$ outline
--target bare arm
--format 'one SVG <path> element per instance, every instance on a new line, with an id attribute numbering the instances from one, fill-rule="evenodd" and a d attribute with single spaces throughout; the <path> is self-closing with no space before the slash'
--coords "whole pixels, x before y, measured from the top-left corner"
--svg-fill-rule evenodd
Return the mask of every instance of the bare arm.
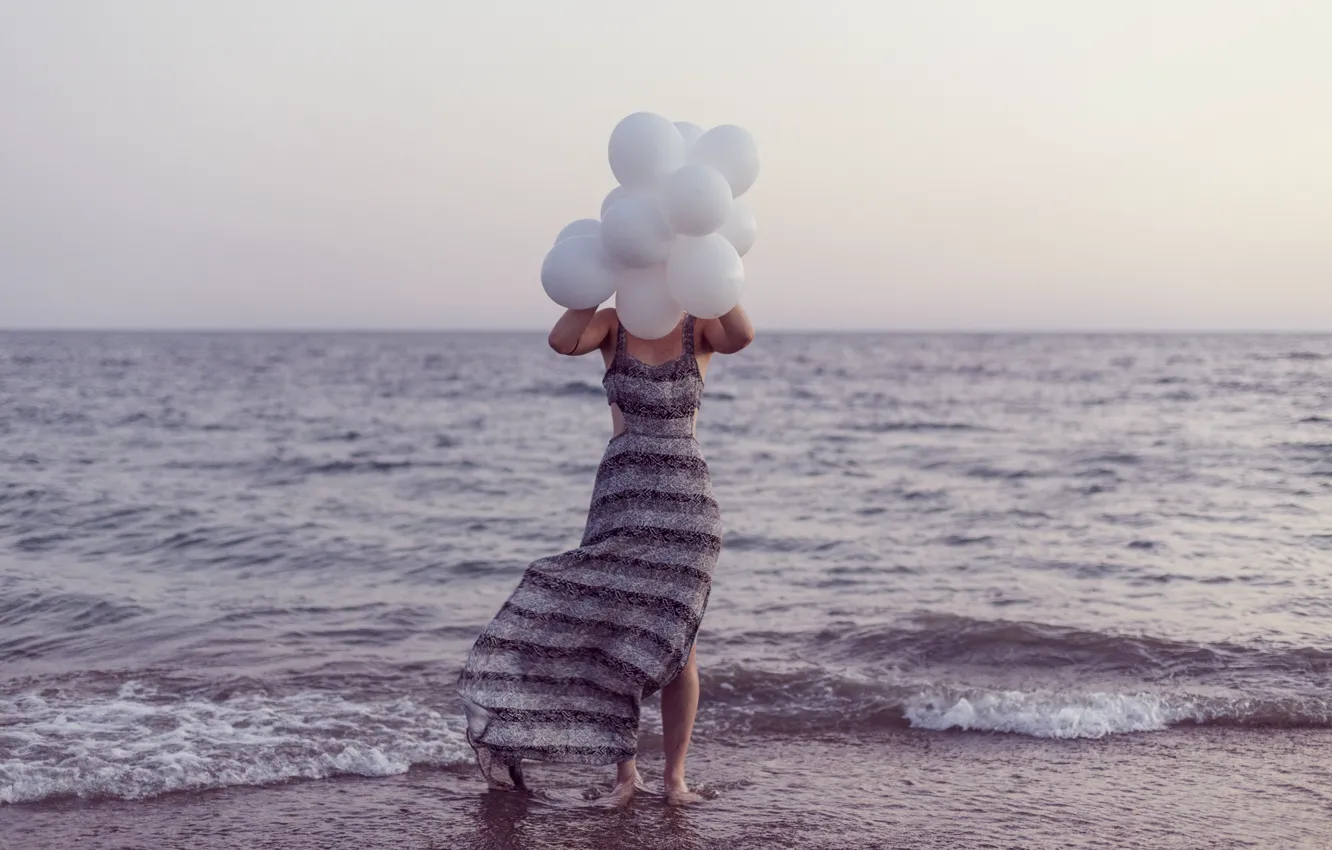
<path id="1" fill-rule="evenodd" d="M 567 310 L 552 329 L 548 337 L 549 346 L 558 353 L 571 356 L 579 356 L 601 348 L 613 327 L 614 317 L 614 310 L 590 308 L 585 310 Z"/>
<path id="2" fill-rule="evenodd" d="M 702 329 L 703 340 L 711 351 L 721 354 L 732 354 L 744 349 L 754 340 L 755 330 L 743 307 L 738 305 L 730 311 L 719 318 L 704 321 Z"/>

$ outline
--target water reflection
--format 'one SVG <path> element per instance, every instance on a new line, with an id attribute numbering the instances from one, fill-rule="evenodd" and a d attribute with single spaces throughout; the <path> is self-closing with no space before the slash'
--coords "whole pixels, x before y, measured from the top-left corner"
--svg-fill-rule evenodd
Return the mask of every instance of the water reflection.
<path id="1" fill-rule="evenodd" d="M 694 814 L 689 810 L 667 806 L 661 797 L 642 795 L 623 810 L 606 809 L 587 802 L 546 798 L 538 795 L 491 791 L 480 795 L 472 812 L 472 834 L 437 845 L 440 850 L 544 850 L 605 850 L 622 847 L 639 850 L 704 850 L 705 844 L 694 823 Z"/>

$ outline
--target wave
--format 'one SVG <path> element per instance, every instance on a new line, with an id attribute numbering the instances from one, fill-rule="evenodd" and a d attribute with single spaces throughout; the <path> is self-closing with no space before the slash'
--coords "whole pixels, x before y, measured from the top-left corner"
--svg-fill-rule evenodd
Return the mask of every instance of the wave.
<path id="1" fill-rule="evenodd" d="M 39 618 L 56 618 L 62 627 L 72 632 L 118 622 L 148 613 L 148 609 L 138 604 L 98 595 L 74 592 L 57 592 L 33 590 L 20 593 L 10 593 L 0 598 L 0 627 L 15 628 Z"/>
<path id="2" fill-rule="evenodd" d="M 1301 452 L 1319 455 L 1332 454 L 1332 442 L 1299 442 L 1293 443 L 1289 442 L 1282 444 L 1282 448 L 1295 452 Z"/>
<path id="3" fill-rule="evenodd" d="M 1233 726 L 1255 728 L 1332 728 L 1332 701 L 1310 697 L 1300 698 L 1215 696 L 1140 692 L 1071 691 L 1020 691 L 973 690 L 922 693 L 907 700 L 902 712 L 912 727 L 940 731 L 952 729 L 1022 734 L 1043 739 L 1098 738 L 1116 734 L 1160 731 L 1185 724 Z"/>
<path id="4" fill-rule="evenodd" d="M 272 456 L 259 461 L 249 459 L 235 460 L 204 460 L 170 461 L 163 464 L 164 469 L 203 472 L 231 472 L 266 476 L 271 484 L 298 479 L 303 476 L 337 475 L 398 472 L 404 470 L 457 468 L 465 466 L 467 461 L 410 460 L 398 458 L 378 458 L 366 453 L 358 453 L 348 458 L 316 458 L 305 456 Z M 447 447 L 453 444 L 436 439 L 436 447 Z M 291 480 L 287 476 L 296 476 Z"/>
<path id="5" fill-rule="evenodd" d="M 1229 683 L 1250 674 L 1275 679 L 1285 676 L 1332 675 L 1332 651 L 1308 647 L 1262 647 L 1221 642 L 1207 643 L 1171 640 L 1147 635 L 1120 634 L 1023 621 L 977 619 L 933 612 L 890 624 L 828 628 L 802 640 L 816 658 L 845 663 L 891 662 L 899 669 L 983 669 L 1010 672 L 1063 670 L 1081 675 L 1126 675 L 1145 681 L 1173 681 L 1184 675 L 1193 680 Z"/>
<path id="6" fill-rule="evenodd" d="M 280 683 L 246 679 L 210 684 L 186 678 L 149 685 L 143 680 L 101 683 L 96 676 L 17 683 L 24 691 L 0 696 L 0 803 L 18 804 L 70 797 L 136 800 L 171 793 L 353 775 L 372 777 L 401 774 L 416 766 L 447 768 L 471 763 L 460 710 L 447 687 L 457 670 L 406 665 L 357 672 L 334 664 L 328 670 Z M 967 675 L 927 676 L 888 672 L 867 673 L 817 664 L 779 671 L 742 663 L 704 668 L 701 731 L 721 739 L 840 737 L 862 738 L 902 731 L 1009 734 L 1052 740 L 1099 738 L 1198 726 L 1332 729 L 1332 698 L 1315 688 L 1301 697 L 1279 688 L 1228 690 L 1170 682 L 1075 682 L 1059 686 L 986 687 L 959 681 Z"/>
<path id="7" fill-rule="evenodd" d="M 849 426 L 851 430 L 873 433 L 918 432 L 940 431 L 945 432 L 976 432 L 993 430 L 983 427 L 964 423 L 950 422 L 918 421 L 889 421 L 885 422 L 858 423 Z"/>
<path id="8" fill-rule="evenodd" d="M 1077 694 L 1029 693 L 1018 691 L 982 692 L 961 694 L 927 693 L 911 697 L 904 707 L 904 716 L 913 728 L 941 731 L 953 729 L 1024 734 L 1041 738 L 1098 738 L 1118 733 L 1161 731 L 1196 714 L 1187 700 L 1175 701 L 1153 694 L 1128 694 L 1097 692 Z"/>
<path id="9" fill-rule="evenodd" d="M 269 468 L 286 469 L 309 475 L 330 475 L 354 473 L 373 473 L 388 472 L 416 468 L 442 468 L 445 464 L 427 461 L 387 460 L 368 459 L 317 461 L 305 459 L 296 459 L 288 462 L 271 462 Z"/>
<path id="10" fill-rule="evenodd" d="M 1332 698 L 1311 695 L 1289 696 L 1275 693 L 1219 694 L 1207 689 L 1078 686 L 1020 689 L 988 688 L 831 671 L 822 668 L 777 672 L 732 667 L 703 673 L 704 699 L 727 709 L 713 712 L 708 722 L 732 734 L 749 733 L 780 736 L 845 733 L 865 734 L 894 729 L 949 730 L 1016 734 L 1045 739 L 1099 738 L 1119 734 L 1154 732 L 1187 725 L 1210 725 L 1252 728 L 1332 728 Z"/>
<path id="11" fill-rule="evenodd" d="M 277 698 L 256 694 L 214 701 L 199 698 L 165 699 L 143 684 L 129 681 L 113 696 L 77 700 L 31 693 L 0 700 L 0 747 L 9 754 L 0 764 L 0 803 L 26 803 L 65 797 L 140 799 L 168 793 L 346 775 L 381 776 L 405 773 L 412 765 L 448 766 L 471 760 L 460 721 L 404 697 L 384 702 L 355 702 L 327 693 L 306 693 Z"/>
<path id="12" fill-rule="evenodd" d="M 843 543 L 839 540 L 799 537 L 783 537 L 760 535 L 751 535 L 736 533 L 727 536 L 725 542 L 727 550 L 733 552 L 757 552 L 790 553 L 803 552 L 824 553 L 835 549 Z M 891 571 L 888 567 L 885 572 Z"/>
<path id="13" fill-rule="evenodd" d="M 1332 651 L 1311 647 L 1188 642 L 1016 621 L 980 620 L 950 615 L 928 614 L 888 625 L 835 627 L 807 633 L 749 632 L 731 636 L 727 644 L 766 648 L 776 657 L 799 658 L 807 667 L 777 671 L 736 664 L 702 671 L 707 699 L 732 711 L 722 722 L 738 731 L 804 736 L 812 729 L 853 732 L 890 728 L 950 729 L 1014 733 L 1046 738 L 1089 737 L 1160 730 L 1187 724 L 1257 727 L 1332 727 L 1332 700 L 1320 683 L 1332 670 Z"/>
<path id="14" fill-rule="evenodd" d="M 0 664 L 48 657 L 52 654 L 81 648 L 85 651 L 106 641 L 101 627 L 116 625 L 151 614 L 151 610 L 141 605 L 125 600 L 82 593 L 33 590 L 0 595 Z"/>

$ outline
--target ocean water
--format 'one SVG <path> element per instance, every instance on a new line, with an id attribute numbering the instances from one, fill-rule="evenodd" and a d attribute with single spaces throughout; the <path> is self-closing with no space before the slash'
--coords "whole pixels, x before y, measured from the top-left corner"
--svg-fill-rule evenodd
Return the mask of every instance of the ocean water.
<path id="1" fill-rule="evenodd" d="M 741 355 L 713 358 L 699 426 L 727 532 L 698 649 L 704 685 L 691 777 L 711 798 L 668 846 L 837 846 L 867 846 L 910 825 L 906 846 L 1122 846 L 1269 846 L 1263 828 L 1317 847 L 1332 813 L 1325 763 L 1332 731 L 1332 336 L 767 334 Z M 473 776 L 453 683 L 469 644 L 533 559 L 577 545 L 597 462 L 611 431 L 596 358 L 558 358 L 537 334 L 182 334 L 0 333 L 0 820 L 19 825 L 26 846 L 52 846 L 71 822 L 85 824 L 84 847 L 99 825 L 179 818 L 183 801 L 227 812 L 281 798 L 318 825 L 321 793 L 448 799 L 422 846 L 509 846 L 518 834 L 494 832 L 517 817 Z M 1163 793 L 1151 824 L 1125 816 L 1107 845 L 1087 826 L 1024 838 L 1014 802 L 1011 843 L 984 844 L 996 814 L 968 816 L 940 801 L 982 792 L 946 771 L 992 772 L 985 791 L 1024 770 L 1040 777 L 1091 770 L 1089 758 L 1129 783 L 1063 802 L 1088 817 L 1143 776 L 1201 758 L 1177 783 L 1216 781 L 1214 845 L 1191 844 Z M 551 768 L 544 828 L 568 828 L 609 776 Z M 1281 805 L 1285 826 L 1246 816 L 1225 775 L 1243 765 L 1269 814 Z M 648 705 L 643 759 L 660 750 L 660 716 Z M 899 779 L 934 801 L 875 784 Z M 853 841 L 841 825 L 847 818 L 869 829 Z M 602 846 L 582 831 L 563 846 Z M 188 846 L 243 846 L 190 836 Z"/>

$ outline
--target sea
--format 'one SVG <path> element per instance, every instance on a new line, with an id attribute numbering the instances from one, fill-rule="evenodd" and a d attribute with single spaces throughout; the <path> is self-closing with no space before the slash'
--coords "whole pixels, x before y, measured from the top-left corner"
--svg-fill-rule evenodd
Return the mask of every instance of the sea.
<path id="1" fill-rule="evenodd" d="M 609 424 L 599 357 L 560 358 L 538 333 L 0 333 L 0 847 L 7 848 L 843 848 L 1324 848 L 1332 846 L 1332 335 L 763 333 L 748 351 L 712 360 L 698 428 L 726 531 L 699 645 L 702 697 L 688 773 L 706 800 L 677 810 L 655 793 L 662 767 L 659 704 L 645 704 L 641 766 L 649 790 L 622 811 L 603 806 L 611 769 L 534 765 L 528 794 L 486 791 L 466 742 L 454 682 L 470 644 L 534 559 L 577 546 Z"/>

